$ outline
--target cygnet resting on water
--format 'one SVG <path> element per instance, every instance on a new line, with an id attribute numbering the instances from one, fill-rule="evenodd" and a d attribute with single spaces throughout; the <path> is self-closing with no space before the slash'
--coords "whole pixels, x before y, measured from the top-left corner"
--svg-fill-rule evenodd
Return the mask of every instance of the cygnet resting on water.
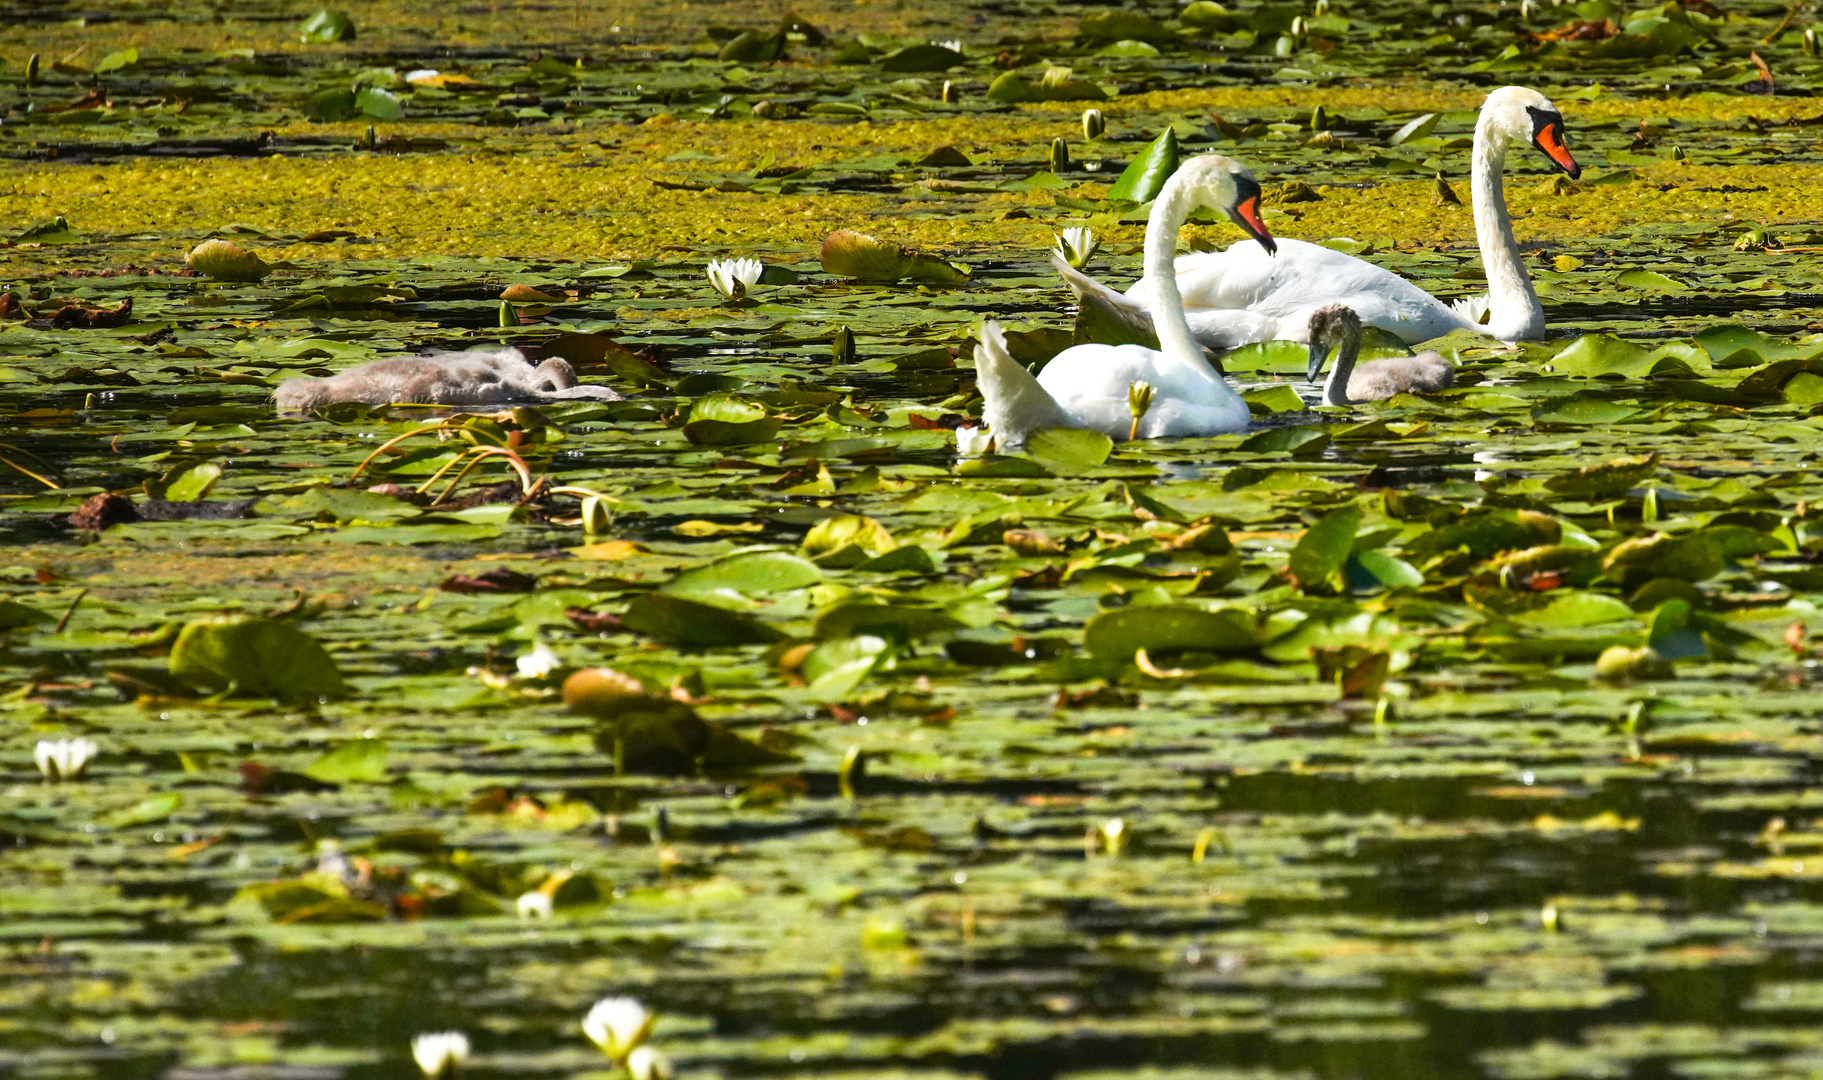
<path id="1" fill-rule="evenodd" d="M 1399 393 L 1423 393 L 1453 387 L 1455 371 L 1451 362 L 1433 350 L 1410 356 L 1389 357 L 1356 364 L 1362 338 L 1362 320 L 1346 305 L 1334 304 L 1314 311 L 1308 323 L 1309 347 L 1308 380 L 1316 383 L 1331 349 L 1336 350 L 1336 361 L 1324 388 L 1323 404 L 1341 406 L 1388 399 Z"/>
<path id="2" fill-rule="evenodd" d="M 534 367 L 519 349 L 506 348 L 434 353 L 374 361 L 327 378 L 300 377 L 283 382 L 273 394 L 280 413 L 304 413 L 338 402 L 464 406 L 480 406 L 544 400 L 622 400 L 619 394 L 605 387 L 578 385 L 574 369 L 563 359 L 553 357 Z"/>

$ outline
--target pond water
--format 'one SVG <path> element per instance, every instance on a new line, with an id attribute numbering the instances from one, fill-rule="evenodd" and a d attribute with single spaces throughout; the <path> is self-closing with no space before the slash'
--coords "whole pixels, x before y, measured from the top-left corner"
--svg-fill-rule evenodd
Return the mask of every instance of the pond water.
<path id="1" fill-rule="evenodd" d="M 1815 45 L 1782 5 L 1278 4 L 1151 14 L 1038 3 L 801 6 L 787 21 L 729 6 L 349 3 L 352 39 L 299 42 L 304 13 L 275 4 L 0 3 L 0 224 L 11 285 L 0 341 L 0 1077 L 409 1078 L 417 1033 L 461 1029 L 475 1047 L 460 1076 L 606 1077 L 618 1071 L 579 1027 L 595 1000 L 629 994 L 658 1015 L 650 1040 L 683 1076 L 1438 1078 L 1805 1077 L 1823 1070 L 1823 704 L 1816 693 L 1823 383 Z M 1186 153 L 1221 151 L 1256 169 L 1274 232 L 1359 252 L 1451 300 L 1484 288 L 1464 196 L 1475 105 L 1504 82 L 1537 86 L 1562 108 L 1584 178 L 1560 184 L 1537 154 L 1514 154 L 1506 185 L 1551 328 L 1519 347 L 1453 334 L 1458 388 L 1349 410 L 1313 409 L 1303 345 L 1254 347 L 1225 359 L 1258 415 L 1250 433 L 959 462 L 950 425 L 977 414 L 971 339 L 984 316 L 1019 330 L 1022 359 L 1043 360 L 1070 340 L 1072 300 L 1045 260 L 1054 229 L 1088 222 L 1104 242 L 1089 271 L 1123 287 L 1137 275 L 1145 209 L 1105 199 L 1108 182 L 1169 126 Z M 275 416 L 276 383 L 401 353 L 499 344 L 564 356 L 627 399 L 453 416 L 404 407 Z M 966 266 L 963 282 L 856 282 L 823 272 L 818 245 L 848 227 Z M 196 275 L 182 254 L 212 235 L 258 253 L 271 272 L 239 283 Z M 752 255 L 779 269 L 746 300 L 726 302 L 704 276 L 706 259 Z M 52 783 L 32 760 L 40 739 L 96 743 L 82 776 Z M 1007 101 L 1063 65 L 1078 101 Z M 70 517 L 107 491 L 131 495 L 140 521 Z M 633 680 L 580 693 L 566 675 L 602 666 Z M 1224 246 L 1240 234 L 1218 221 L 1186 238 Z M 1084 106 L 1106 112 L 1106 135 L 1083 139 Z"/>

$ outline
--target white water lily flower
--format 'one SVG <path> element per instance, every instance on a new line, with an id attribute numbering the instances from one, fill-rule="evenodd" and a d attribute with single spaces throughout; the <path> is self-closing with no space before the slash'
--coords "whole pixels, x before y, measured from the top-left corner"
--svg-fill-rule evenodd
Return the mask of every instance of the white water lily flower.
<path id="1" fill-rule="evenodd" d="M 963 48 L 962 42 L 957 39 L 950 39 L 946 40 L 933 40 L 931 43 L 940 47 L 948 49 L 954 52 L 961 53 Z"/>
<path id="2" fill-rule="evenodd" d="M 1083 269 L 1099 248 L 1099 242 L 1090 228 L 1086 226 L 1077 226 L 1065 229 L 1057 235 L 1057 242 L 1053 249 L 1061 258 L 1073 268 Z"/>
<path id="3" fill-rule="evenodd" d="M 406 73 L 402 78 L 407 84 L 414 84 L 432 82 L 440 77 L 441 71 L 434 69 L 414 69 Z"/>
<path id="4" fill-rule="evenodd" d="M 535 644 L 532 652 L 516 657 L 516 667 L 520 677 L 529 679 L 546 677 L 561 666 L 561 660 L 550 647 L 541 641 Z"/>
<path id="5" fill-rule="evenodd" d="M 648 1045 L 643 1045 L 636 1048 L 628 1054 L 625 1064 L 632 1080 L 671 1080 L 673 1073 L 671 1062 L 667 1056 Z"/>
<path id="6" fill-rule="evenodd" d="M 993 454 L 995 447 L 995 439 L 993 433 L 986 427 L 963 426 L 955 429 L 955 433 L 959 455 L 963 457 L 979 457 Z"/>
<path id="7" fill-rule="evenodd" d="M 520 918 L 550 919 L 553 913 L 553 902 L 550 894 L 537 890 L 531 890 L 519 896 L 516 905 L 517 913 Z"/>
<path id="8" fill-rule="evenodd" d="M 465 1063 L 469 1055 L 470 1045 L 466 1035 L 458 1030 L 449 1032 L 420 1034 L 412 1040 L 412 1051 L 414 1059 L 428 1080 L 436 1080 L 453 1075 L 455 1071 Z"/>
<path id="9" fill-rule="evenodd" d="M 749 289 L 756 285 L 765 267 L 756 259 L 711 260 L 707 266 L 707 275 L 713 286 L 725 297 L 731 300 L 738 300 L 744 297 Z"/>
<path id="10" fill-rule="evenodd" d="M 73 780 L 79 778 L 98 751 L 98 745 L 89 739 L 80 737 L 74 739 L 37 741 L 34 755 L 38 768 L 48 781 Z"/>
<path id="11" fill-rule="evenodd" d="M 582 1022 L 583 1033 L 607 1056 L 614 1061 L 624 1061 L 649 1035 L 655 1019 L 638 1000 L 630 997 L 609 997 L 597 1002 Z"/>

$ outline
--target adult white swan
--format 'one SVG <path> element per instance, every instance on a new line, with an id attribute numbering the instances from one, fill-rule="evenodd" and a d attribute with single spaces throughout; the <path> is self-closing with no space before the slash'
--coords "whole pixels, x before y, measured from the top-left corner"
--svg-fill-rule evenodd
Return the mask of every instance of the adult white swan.
<path id="1" fill-rule="evenodd" d="M 1250 419 L 1248 406 L 1209 364 L 1187 325 L 1171 268 L 1179 232 L 1187 216 L 1199 206 L 1223 212 L 1252 236 L 1262 258 L 1269 257 L 1276 243 L 1259 216 L 1260 187 L 1246 169 L 1229 158 L 1211 154 L 1188 159 L 1172 176 L 1154 203 L 1147 229 L 1144 261 L 1147 272 L 1161 283 L 1157 298 L 1159 351 L 1136 345 L 1083 344 L 1070 347 L 1052 359 L 1037 378 L 1009 355 L 999 326 L 986 321 L 975 353 L 978 385 L 984 397 L 983 420 L 1001 449 L 1018 449 L 1034 429 L 1060 427 L 1098 430 L 1119 441 L 1130 437 L 1200 436 L 1246 430 Z M 1136 425 L 1129 405 L 1129 388 L 1142 380 L 1153 388 L 1152 402 Z M 971 436 L 959 432 L 959 443 L 966 445 Z"/>
<path id="2" fill-rule="evenodd" d="M 1356 365 L 1362 339 L 1362 323 L 1356 313 L 1344 305 L 1334 304 L 1317 309 L 1308 322 L 1309 346 L 1308 380 L 1315 384 L 1331 349 L 1336 350 L 1335 364 L 1324 387 L 1323 403 L 1336 407 L 1385 400 L 1403 392 L 1425 393 L 1454 386 L 1455 366 L 1434 350 L 1415 355 L 1387 357 Z"/>
<path id="3" fill-rule="evenodd" d="M 1318 307 L 1340 302 L 1355 310 L 1363 322 L 1383 329 L 1412 344 L 1464 327 L 1507 341 L 1539 338 L 1544 332 L 1544 314 L 1522 260 L 1504 198 L 1502 175 L 1509 148 L 1528 142 L 1574 179 L 1581 171 L 1565 145 L 1563 117 L 1546 97 L 1528 88 L 1509 86 L 1491 92 L 1480 110 L 1472 151 L 1472 206 L 1480 252 L 1489 287 L 1487 296 L 1447 304 L 1384 268 L 1306 241 L 1281 240 L 1274 259 L 1253 242 L 1239 242 L 1222 252 L 1189 254 L 1175 260 L 1175 279 L 1193 334 L 1203 344 L 1220 350 L 1267 339 L 1305 340 L 1310 314 Z M 1146 321 L 1148 308 L 1157 312 L 1163 275 L 1148 265 L 1145 276 L 1123 295 L 1052 259 L 1081 302 L 1130 325 Z"/>

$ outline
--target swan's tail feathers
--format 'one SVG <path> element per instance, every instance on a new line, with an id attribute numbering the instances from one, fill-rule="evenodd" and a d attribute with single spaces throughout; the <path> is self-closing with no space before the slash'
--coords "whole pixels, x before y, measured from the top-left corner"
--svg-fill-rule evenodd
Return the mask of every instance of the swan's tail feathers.
<path id="1" fill-rule="evenodd" d="M 1138 344 L 1155 349 L 1159 347 L 1150 313 L 1144 305 L 1080 272 L 1053 253 L 1051 257 L 1052 265 L 1077 297 L 1079 308 L 1074 337 L 1075 343 Z"/>
<path id="2" fill-rule="evenodd" d="M 1459 299 L 1451 303 L 1452 310 L 1471 327 L 1479 327 L 1488 321 L 1490 314 L 1490 298 L 1487 293 Z"/>
<path id="3" fill-rule="evenodd" d="M 984 398 L 982 419 L 994 434 L 1000 449 L 1016 449 L 1022 446 L 1028 434 L 1040 428 L 1081 426 L 1057 402 L 1028 370 L 1010 355 L 1002 329 L 991 319 L 983 324 L 975 357 L 978 387 Z"/>

